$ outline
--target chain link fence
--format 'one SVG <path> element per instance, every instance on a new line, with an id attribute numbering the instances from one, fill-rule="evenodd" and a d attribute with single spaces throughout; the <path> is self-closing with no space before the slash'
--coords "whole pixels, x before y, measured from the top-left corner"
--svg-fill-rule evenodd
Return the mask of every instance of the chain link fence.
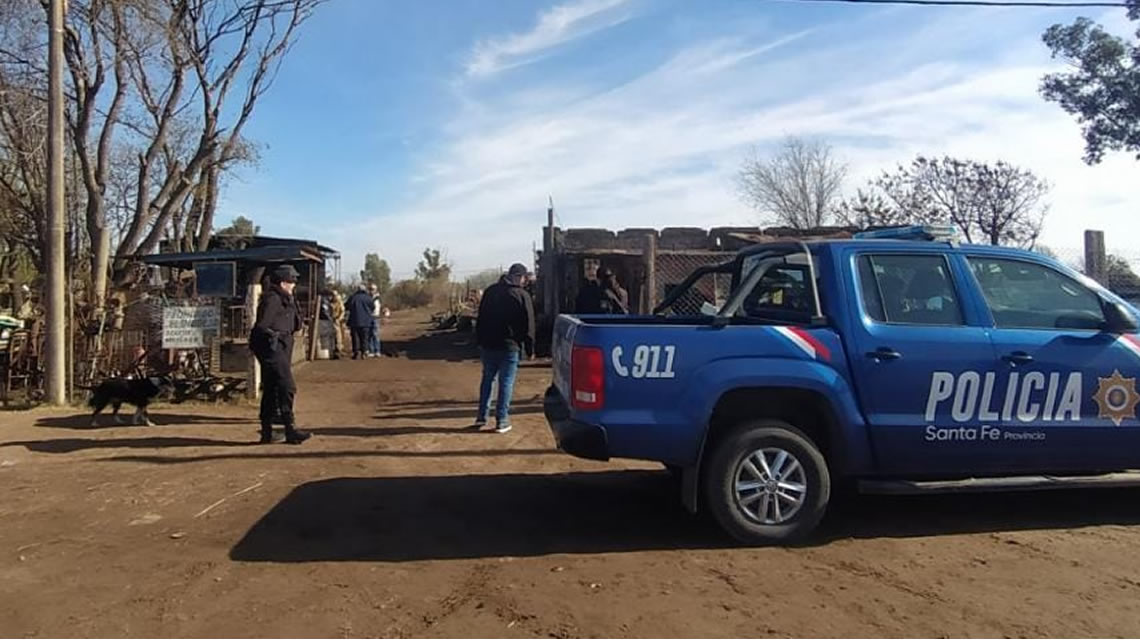
<path id="1" fill-rule="evenodd" d="M 662 302 L 679 287 L 692 272 L 701 267 L 723 263 L 733 258 L 733 254 L 724 252 L 679 252 L 659 251 L 656 256 L 655 277 L 656 287 L 650 298 L 650 309 Z M 710 273 L 702 276 L 665 311 L 666 315 L 701 315 L 708 304 L 717 310 L 724 304 L 731 292 L 731 275 L 726 273 Z"/>
<path id="2" fill-rule="evenodd" d="M 122 309 L 110 308 L 101 340 L 97 340 L 93 329 L 91 333 L 77 337 L 75 352 L 75 380 L 82 385 L 106 377 L 137 375 L 150 372 L 168 373 L 175 370 L 201 374 L 208 371 L 219 356 L 217 352 L 218 335 L 207 335 L 209 346 L 192 349 L 179 349 L 174 362 L 169 361 L 163 347 L 164 310 L 170 306 L 187 307 L 201 306 L 193 301 L 171 299 L 161 295 L 151 295 L 133 300 Z M 226 318 L 220 323 L 224 329 L 244 320 L 239 316 L 237 320 Z M 222 308 L 223 313 L 234 314 L 234 309 Z"/>
<path id="3" fill-rule="evenodd" d="M 1110 246 L 1105 253 L 1105 266 L 1103 275 L 1099 278 L 1104 286 L 1123 298 L 1134 303 L 1140 303 L 1140 250 Z M 1082 273 L 1088 273 L 1085 263 L 1085 250 L 1080 247 L 1050 247 L 1042 250 L 1043 253 Z"/>
<path id="4" fill-rule="evenodd" d="M 552 302 L 559 313 L 574 313 L 577 307 L 576 295 L 601 265 L 605 266 L 618 277 L 620 284 L 627 289 L 632 313 L 648 313 L 661 303 L 697 269 L 730 261 L 737 255 L 734 250 L 682 248 L 676 244 L 656 247 L 652 269 L 646 260 L 645 251 L 652 250 L 631 244 L 621 245 L 621 234 L 616 241 L 607 233 L 592 244 L 579 239 L 579 245 L 560 253 L 549 263 L 550 273 L 540 274 L 540 290 L 553 289 Z M 1113 245 L 1110 240 L 1102 260 L 1104 267 L 1099 274 L 1089 274 L 1120 296 L 1136 304 L 1140 304 L 1140 249 Z M 703 276 L 664 311 L 666 315 L 683 316 L 698 315 L 723 306 L 731 292 L 732 285 L 731 274 L 710 274 Z M 1082 273 L 1087 273 L 1085 262 L 1086 248 L 1077 244 L 1056 247 L 1038 247 L 1039 251 Z M 544 296 L 536 293 L 536 300 L 543 301 Z"/>

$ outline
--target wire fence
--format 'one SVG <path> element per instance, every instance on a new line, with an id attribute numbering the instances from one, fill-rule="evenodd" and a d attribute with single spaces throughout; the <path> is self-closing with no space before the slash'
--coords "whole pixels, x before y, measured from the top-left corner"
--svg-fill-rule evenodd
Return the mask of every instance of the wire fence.
<path id="1" fill-rule="evenodd" d="M 652 308 L 663 301 L 697 269 L 704 266 L 719 264 L 731 259 L 732 255 L 724 252 L 659 252 L 656 257 L 655 268 L 655 288 L 649 300 L 649 307 Z M 700 315 L 709 305 L 719 309 L 731 292 L 731 274 L 711 273 L 704 275 L 665 310 L 667 315 Z"/>
<path id="2" fill-rule="evenodd" d="M 1140 249 L 1121 247 L 1109 247 L 1105 253 L 1106 257 L 1103 273 L 1099 279 L 1103 285 L 1118 295 L 1132 302 L 1140 302 Z M 1085 264 L 1085 250 L 1079 247 L 1051 247 L 1042 251 L 1077 271 L 1090 275 Z"/>

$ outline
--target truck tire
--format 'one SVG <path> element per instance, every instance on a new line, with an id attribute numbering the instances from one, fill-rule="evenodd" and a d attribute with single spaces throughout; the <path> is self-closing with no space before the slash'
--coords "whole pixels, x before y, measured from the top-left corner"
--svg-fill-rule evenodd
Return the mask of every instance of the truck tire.
<path id="1" fill-rule="evenodd" d="M 824 457 L 811 439 L 789 424 L 773 420 L 757 420 L 740 424 L 715 443 L 705 466 L 702 482 L 704 498 L 713 517 L 724 530 L 739 541 L 748 544 L 784 544 L 799 541 L 812 532 L 825 513 L 831 494 L 830 474 Z"/>

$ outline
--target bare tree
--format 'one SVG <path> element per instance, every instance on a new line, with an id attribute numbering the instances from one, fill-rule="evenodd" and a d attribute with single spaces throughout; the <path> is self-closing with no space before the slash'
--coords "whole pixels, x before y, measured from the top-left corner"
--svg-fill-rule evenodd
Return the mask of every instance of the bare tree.
<path id="1" fill-rule="evenodd" d="M 1028 171 L 1000 161 L 994 164 L 973 163 L 973 184 L 976 201 L 973 224 L 981 234 L 981 239 L 993 245 L 1010 244 L 1027 247 L 1033 247 L 1040 235 L 1048 208 L 1045 198 L 1050 190 L 1049 183 Z"/>
<path id="2" fill-rule="evenodd" d="M 845 223 L 862 228 L 906 224 L 954 224 L 969 242 L 1033 247 L 1040 234 L 1048 206 L 1045 201 L 1049 188 L 1048 183 L 1031 172 L 1001 161 L 990 163 L 952 158 L 932 159 L 919 156 L 908 166 L 899 166 L 894 172 L 885 172 L 871 183 L 867 192 L 862 191 L 840 207 L 840 217 Z"/>
<path id="3" fill-rule="evenodd" d="M 107 291 L 110 239 L 106 214 L 106 194 L 112 156 L 112 146 L 120 117 L 128 98 L 127 35 L 132 26 L 127 15 L 129 3 L 119 0 L 71 0 L 64 35 L 64 53 L 70 78 L 72 108 L 67 110 L 70 137 L 86 194 L 85 203 L 85 223 L 91 250 L 92 300 L 95 304 L 97 318 Z"/>
<path id="4" fill-rule="evenodd" d="M 875 227 L 887 227 L 914 223 L 914 217 L 896 203 L 892 201 L 876 189 L 872 188 L 866 190 L 858 188 L 856 195 L 841 202 L 837 208 L 837 221 L 844 225 L 864 229 Z"/>
<path id="5" fill-rule="evenodd" d="M 47 141 L 46 70 L 40 60 L 45 56 L 38 32 L 41 26 L 36 5 L 24 0 L 8 2 L 0 2 L 0 233 L 10 251 L 17 247 L 28 254 L 37 268 L 42 270 L 46 228 L 46 145 Z"/>
<path id="6" fill-rule="evenodd" d="M 241 136 L 259 98 L 268 90 L 301 25 L 324 0 L 70 0 L 65 27 L 68 136 L 81 194 L 71 194 L 84 210 L 85 230 L 78 239 L 89 242 L 95 303 L 104 299 L 114 231 L 117 281 L 124 284 L 131 272 L 126 268 L 129 258 L 156 250 L 159 241 L 170 236 L 187 249 L 204 249 L 208 244 L 222 176 L 234 167 L 257 160 L 256 146 Z M 21 219 L 6 227 L 22 232 L 29 247 L 41 244 L 30 232 L 43 226 L 42 142 L 44 0 L 4 0 L 0 5 L 0 194 L 5 201 L 4 215 L 13 210 Z"/>
<path id="7" fill-rule="evenodd" d="M 195 249 L 207 248 L 219 191 L 220 175 L 236 164 L 257 157 L 252 147 L 240 136 L 259 98 L 270 88 L 285 53 L 290 49 L 299 27 L 324 0 L 162 0 L 149 17 L 163 35 L 162 42 L 150 44 L 162 50 L 162 71 L 157 74 L 150 56 L 134 55 L 132 71 L 148 120 L 146 131 L 147 147 L 139 156 L 139 173 L 136 211 L 117 253 L 121 268 L 128 257 L 153 251 L 173 221 L 178 220 L 177 229 L 193 239 Z M 183 126 L 197 132 L 193 142 L 181 148 L 171 130 Z M 195 116 L 186 115 L 189 104 L 182 101 L 190 83 Z M 153 176 L 160 173 L 164 176 L 155 190 Z M 167 79 L 160 85 L 153 80 L 156 75 Z M 236 107 L 229 99 L 237 95 Z"/>
<path id="8" fill-rule="evenodd" d="M 840 199 L 847 170 L 847 166 L 834 155 L 830 146 L 823 142 L 789 137 L 771 157 L 763 157 L 756 148 L 745 161 L 738 175 L 738 186 L 742 199 L 764 216 L 768 221 L 797 229 L 808 229 L 822 226 L 829 222 Z"/>

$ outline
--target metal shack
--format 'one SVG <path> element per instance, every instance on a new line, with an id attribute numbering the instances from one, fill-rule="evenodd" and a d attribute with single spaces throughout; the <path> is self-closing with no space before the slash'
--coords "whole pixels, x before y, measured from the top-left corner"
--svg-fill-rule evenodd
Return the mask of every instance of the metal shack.
<path id="1" fill-rule="evenodd" d="M 303 334 L 295 341 L 293 362 L 316 359 L 318 351 L 318 331 L 321 293 L 329 276 L 339 277 L 340 255 L 333 249 L 310 240 L 253 236 L 234 243 L 228 238 L 229 247 L 212 245 L 208 251 L 152 254 L 139 259 L 142 263 L 160 267 L 163 281 L 187 283 L 178 303 L 185 307 L 205 307 L 208 312 L 200 315 L 206 321 L 196 324 L 206 333 L 197 343 L 187 342 L 187 348 L 200 348 L 211 373 L 217 375 L 244 373 L 254 377 L 254 360 L 248 349 L 248 338 L 262 288 L 268 284 L 267 274 L 275 267 L 285 264 L 293 265 L 301 275 L 295 293 L 305 319 Z M 164 326 L 163 349 L 178 349 L 180 337 L 172 337 Z M 252 396 L 257 388 L 256 379 L 247 388 Z M 329 261 L 334 262 L 334 272 L 329 272 Z"/>
<path id="2" fill-rule="evenodd" d="M 710 229 L 675 227 L 661 229 L 639 228 L 616 231 L 584 228 L 564 229 L 549 226 L 544 229 L 543 250 L 539 252 L 537 305 L 543 316 L 549 318 L 565 312 L 573 312 L 577 294 L 586 281 L 591 279 L 599 266 L 605 266 L 612 270 L 628 293 L 632 313 L 648 313 L 696 268 L 730 259 L 740 248 L 762 242 L 770 242 L 793 237 L 849 237 L 851 229 L 839 227 L 829 227 L 801 230 L 779 227 L 726 227 Z M 730 283 L 725 279 L 711 279 L 698 285 L 700 295 L 710 303 L 722 303 Z"/>

